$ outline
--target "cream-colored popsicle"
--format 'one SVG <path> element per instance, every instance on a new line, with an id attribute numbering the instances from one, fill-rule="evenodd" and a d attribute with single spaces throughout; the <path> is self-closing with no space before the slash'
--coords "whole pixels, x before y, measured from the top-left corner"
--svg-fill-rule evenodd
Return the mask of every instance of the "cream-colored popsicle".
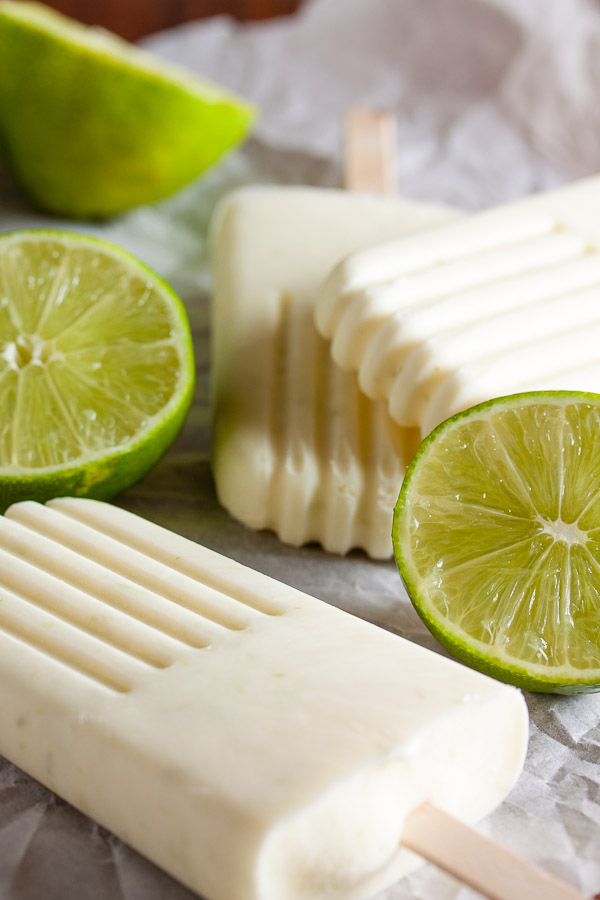
<path id="1" fill-rule="evenodd" d="M 369 397 L 387 400 L 390 415 L 400 424 L 427 433 L 443 419 L 482 400 L 523 390 L 572 387 L 595 391 L 600 383 L 600 215 L 600 177 L 467 218 L 420 235 L 354 254 L 332 271 L 316 303 L 316 322 L 320 333 L 331 340 L 332 358 L 344 369 L 358 372 L 360 386 Z"/>
<path id="2" fill-rule="evenodd" d="M 12 506 L 0 522 L 0 752 L 209 900 L 361 900 L 390 884 L 418 863 L 418 858 L 400 847 L 405 814 L 426 800 L 469 822 L 479 818 L 501 801 L 520 773 L 527 739 L 527 716 L 520 692 L 375 627 L 115 507 L 87 499 L 61 499 L 44 506 L 29 501 Z"/>
<path id="3" fill-rule="evenodd" d="M 230 195 L 219 208 L 213 227 L 215 290 L 213 314 L 213 350 L 214 424 L 213 467 L 219 501 L 239 520 L 253 528 L 271 528 L 284 542 L 297 545 L 316 540 L 331 552 L 344 553 L 358 546 L 377 559 L 391 556 L 391 513 L 406 466 L 418 444 L 418 434 L 397 427 L 388 416 L 384 403 L 373 403 L 360 392 L 355 379 L 331 363 L 326 343 L 316 332 L 313 321 L 315 295 L 328 270 L 347 253 L 372 243 L 433 226 L 458 215 L 448 209 L 317 188 L 245 188 Z"/>

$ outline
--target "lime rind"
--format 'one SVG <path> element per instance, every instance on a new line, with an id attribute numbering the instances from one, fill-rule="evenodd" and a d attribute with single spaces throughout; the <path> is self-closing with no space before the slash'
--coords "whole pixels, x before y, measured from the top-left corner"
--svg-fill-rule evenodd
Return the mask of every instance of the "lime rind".
<path id="1" fill-rule="evenodd" d="M 208 100 L 212 96 L 214 100 L 219 102 L 227 97 L 236 102 L 241 102 L 237 96 L 207 79 L 192 73 L 184 67 L 167 60 L 159 60 L 151 53 L 98 26 L 88 26 L 33 0 L 17 0 L 0 0 L 0 15 L 24 24 L 44 35 L 50 34 L 55 40 L 75 49 L 83 50 L 115 65 L 120 65 L 136 73 L 141 71 L 162 81 L 167 77 L 184 88 Z M 248 110 L 253 107 L 248 103 Z"/>
<path id="2" fill-rule="evenodd" d="M 457 658 L 472 667 L 519 687 L 542 692 L 575 693 L 600 690 L 600 564 L 592 532 L 579 527 L 584 524 L 600 526 L 600 471 L 593 452 L 594 420 L 600 420 L 600 395 L 585 392 L 549 391 L 525 393 L 486 401 L 443 422 L 423 441 L 407 471 L 394 512 L 393 541 L 397 565 L 412 603 L 429 630 Z M 513 417 L 515 443 L 503 457 L 519 459 L 506 479 L 498 479 L 485 452 L 478 464 L 486 465 L 483 494 L 491 484 L 492 498 L 485 496 L 480 509 L 476 505 L 477 490 L 482 497 L 482 472 L 474 464 L 459 485 L 449 435 L 460 436 L 463 424 L 474 430 L 500 413 Z M 426 472 L 432 480 L 434 517 L 429 522 L 426 506 L 418 501 L 419 489 L 428 482 Z M 565 450 L 552 443 L 552 416 L 557 434 L 561 426 L 568 445 Z M 545 517 L 559 515 L 559 532 L 550 534 Z M 470 483 L 472 491 L 468 509 L 461 509 L 463 488 Z M 523 410 L 527 430 L 520 433 L 517 410 Z M 573 473 L 573 460 L 589 466 Z M 454 556 L 444 556 L 456 546 Z M 438 471 L 445 473 L 437 484 Z M 556 489 L 557 476 L 563 488 Z"/>
<path id="3" fill-rule="evenodd" d="M 112 442 L 109 438 L 93 447 L 83 445 L 80 453 L 57 464 L 29 466 L 6 461 L 9 454 L 5 425 L 0 431 L 0 452 L 5 462 L 0 465 L 0 504 L 4 509 L 13 502 L 29 498 L 43 501 L 57 495 L 78 495 L 107 500 L 142 478 L 159 460 L 183 428 L 194 393 L 194 361 L 192 340 L 186 313 L 181 301 L 164 280 L 124 249 L 96 238 L 67 232 L 44 229 L 8 233 L 0 237 L 0 253 L 11 245 L 32 247 L 36 242 L 91 251 L 90 260 L 113 260 L 118 269 L 144 279 L 162 300 L 162 320 L 168 323 L 171 368 L 170 383 L 161 369 L 162 356 L 156 352 L 153 344 L 145 345 L 142 339 L 136 349 L 138 356 L 145 350 L 155 353 L 151 361 L 157 372 L 156 383 L 143 386 L 146 393 L 154 386 L 156 394 L 152 402 L 148 394 L 148 409 L 136 411 L 124 392 L 127 378 L 134 378 L 137 374 L 131 348 L 126 342 L 119 352 L 127 357 L 118 387 L 123 387 L 123 396 L 111 396 L 109 404 L 119 404 L 132 416 L 133 428 L 122 441 Z M 44 422 L 60 416 L 60 411 L 44 408 L 29 395 L 26 411 L 29 423 L 26 433 L 30 446 L 41 423 L 43 434 L 38 434 L 38 443 L 43 448 L 57 428 L 45 429 Z M 24 395 L 35 389 L 35 383 L 44 377 L 52 359 L 41 365 L 25 366 L 18 374 L 14 367 L 0 371 L 0 386 L 10 378 L 18 382 L 26 372 L 32 376 Z M 5 423 L 11 419 L 16 421 L 18 392 L 0 391 Z M 85 372 L 73 372 L 70 387 L 83 397 L 88 389 Z M 98 354 L 104 354 L 101 329 Z M 128 297 L 124 295 L 121 309 L 126 309 Z M 150 312 L 157 316 L 161 311 L 158 306 Z M 79 438 L 86 431 L 79 428 Z M 67 441 L 74 435 L 62 436 Z M 153 326 L 149 320 L 150 333 Z"/>
<path id="4" fill-rule="evenodd" d="M 108 454 L 98 454 L 95 460 L 85 461 L 78 465 L 49 467 L 36 470 L 31 476 L 0 473 L 0 512 L 4 510 L 13 503 L 29 499 L 44 502 L 57 496 L 79 496 L 102 500 L 108 500 L 140 481 L 159 461 L 177 437 L 184 426 L 193 391 L 182 396 L 181 406 L 170 416 L 166 425 L 157 423 L 153 429 L 147 431 L 138 441 L 116 448 Z"/>

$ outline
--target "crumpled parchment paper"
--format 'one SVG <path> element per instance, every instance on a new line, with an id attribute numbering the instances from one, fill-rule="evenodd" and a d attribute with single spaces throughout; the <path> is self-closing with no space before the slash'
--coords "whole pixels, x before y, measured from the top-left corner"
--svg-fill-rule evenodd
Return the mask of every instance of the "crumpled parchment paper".
<path id="1" fill-rule="evenodd" d="M 251 141 L 206 178 L 163 203 L 134 211 L 106 224 L 61 222 L 32 212 L 0 170 L 0 230 L 36 226 L 67 227 L 98 234 L 123 245 L 157 269 L 184 297 L 194 330 L 199 389 L 185 431 L 169 454 L 143 482 L 118 499 L 120 504 L 264 572 L 442 653 L 407 601 L 393 563 L 373 563 L 357 552 L 342 560 L 313 547 L 293 550 L 268 533 L 253 533 L 231 519 L 216 503 L 209 466 L 208 321 L 209 273 L 205 239 L 208 220 L 217 199 L 230 188 L 247 182 L 302 183 L 336 187 L 340 181 L 340 120 L 349 105 L 359 103 L 393 110 L 399 118 L 399 187 L 405 196 L 454 204 L 469 209 L 482 208 L 600 170 L 600 2 L 592 0 L 312 0 L 294 17 L 245 26 L 223 17 L 183 26 L 145 40 L 147 46 L 243 93 L 262 107 L 262 115 Z M 524 774 L 506 802 L 480 825 L 481 830 L 590 895 L 600 890 L 600 694 L 566 698 L 528 694 L 532 735 Z M 7 762 L 0 760 L 0 897 L 4 900 L 191 900 L 194 895 Z M 378 900 L 473 900 L 476 895 L 428 865 L 381 896 Z"/>

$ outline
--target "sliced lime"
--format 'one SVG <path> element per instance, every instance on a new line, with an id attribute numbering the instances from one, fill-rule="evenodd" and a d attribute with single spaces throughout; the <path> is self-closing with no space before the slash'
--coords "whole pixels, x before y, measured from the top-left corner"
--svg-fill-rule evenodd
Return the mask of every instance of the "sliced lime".
<path id="1" fill-rule="evenodd" d="M 565 693 L 600 690 L 600 395 L 571 392 L 538 392 L 505 397 L 483 403 L 442 423 L 424 441 L 408 469 L 395 510 L 393 536 L 396 561 L 413 604 L 426 625 L 450 652 L 472 667 L 526 689 Z"/>
<path id="2" fill-rule="evenodd" d="M 194 379 L 193 352 L 188 322 L 181 302 L 164 282 L 129 254 L 105 242 L 64 232 L 24 231 L 0 236 L 0 507 L 21 499 L 44 500 L 67 493 L 107 499 L 138 480 L 158 461 L 181 429 L 192 398 Z"/>
<path id="3" fill-rule="evenodd" d="M 162 61 L 100 29 L 86 27 L 37 3 L 0 0 L 0 141 L 14 177 L 37 205 L 57 214 L 75 217 L 104 217 L 166 196 L 191 181 L 245 136 L 254 118 L 254 109 L 242 99 L 180 67 Z"/>

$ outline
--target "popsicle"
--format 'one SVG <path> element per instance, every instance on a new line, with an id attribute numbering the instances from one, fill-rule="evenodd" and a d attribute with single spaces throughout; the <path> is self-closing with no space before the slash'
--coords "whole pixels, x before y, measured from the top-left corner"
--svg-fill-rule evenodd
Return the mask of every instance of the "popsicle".
<path id="1" fill-rule="evenodd" d="M 0 752 L 209 900 L 363 900 L 419 864 L 419 858 L 400 845 L 405 833 L 411 846 L 435 845 L 435 805 L 446 824 L 447 813 L 471 823 L 502 801 L 520 773 L 527 741 L 527 713 L 521 693 L 247 568 L 123 510 L 97 501 L 68 498 L 41 505 L 29 501 L 13 505 L 0 521 Z M 542 875 L 543 893 L 526 894 L 532 899 L 577 898 L 576 892 Z M 492 876 L 489 897 L 515 897 L 498 889 L 502 878 Z M 445 834 L 439 841 L 441 854 L 452 845 Z M 465 865 L 475 872 L 478 861 L 471 855 Z"/>
<path id="2" fill-rule="evenodd" d="M 565 388 L 596 391 L 600 389 L 600 216 L 600 178 L 592 178 L 432 230 L 350 255 L 332 271 L 316 302 L 316 325 L 321 334 L 331 340 L 331 356 L 342 369 L 358 372 L 360 388 L 371 398 L 386 400 L 391 417 L 403 426 L 417 427 L 423 436 L 445 418 L 480 401 L 523 390 Z"/>
<path id="3" fill-rule="evenodd" d="M 272 528 L 283 542 L 297 546 L 315 540 L 327 550 L 342 554 L 358 546 L 375 558 L 391 557 L 391 514 L 406 467 L 419 443 L 416 432 L 399 428 L 389 418 L 384 402 L 372 402 L 359 391 L 355 376 L 342 372 L 330 359 L 326 342 L 316 333 L 313 321 L 315 295 L 328 270 L 349 251 L 447 221 L 458 214 L 445 208 L 324 189 L 256 187 L 237 190 L 225 200 L 218 211 L 212 229 L 215 287 L 213 309 L 213 469 L 219 501 L 234 517 L 254 529 Z"/>

